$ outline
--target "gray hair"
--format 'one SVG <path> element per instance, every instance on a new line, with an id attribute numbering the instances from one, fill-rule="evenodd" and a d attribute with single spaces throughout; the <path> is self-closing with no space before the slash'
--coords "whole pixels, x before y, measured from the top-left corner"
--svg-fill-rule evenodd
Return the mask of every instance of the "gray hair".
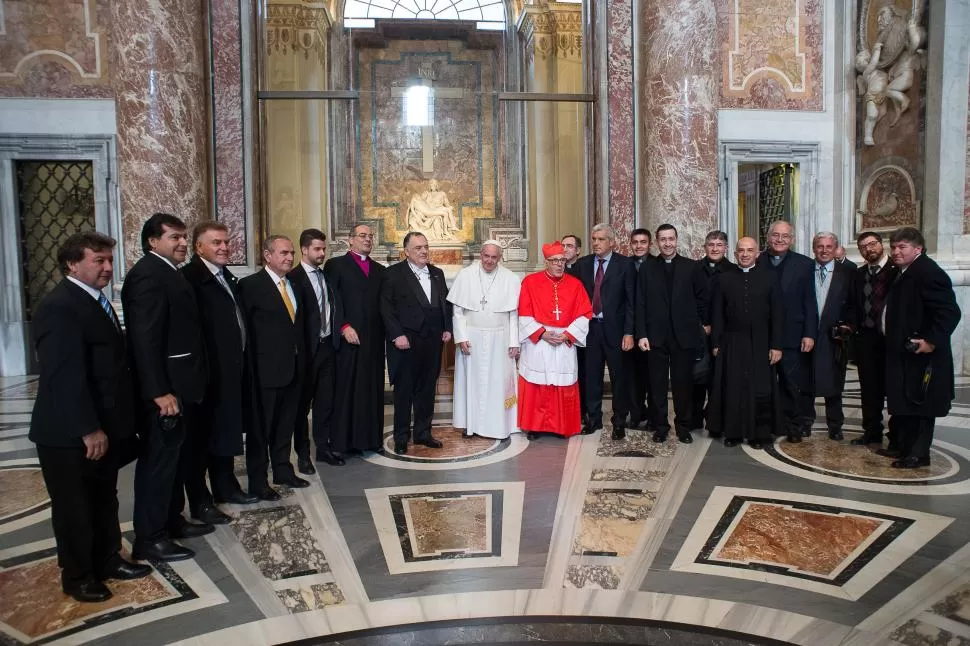
<path id="1" fill-rule="evenodd" d="M 778 225 L 784 224 L 792 231 L 792 235 L 794 235 L 794 227 L 787 221 L 782 219 L 778 219 L 771 223 L 768 230 L 769 234 L 773 232 Z"/>
<path id="2" fill-rule="evenodd" d="M 591 233 L 604 232 L 610 241 L 616 241 L 616 233 L 614 229 L 609 224 L 603 223 L 599 223 L 592 227 Z"/>
<path id="3" fill-rule="evenodd" d="M 291 242 L 290 238 L 284 235 L 275 234 L 269 236 L 263 241 L 262 250 L 264 252 L 273 252 L 273 244 L 278 240 L 286 240 Z"/>
<path id="4" fill-rule="evenodd" d="M 829 238 L 833 240 L 837 248 L 840 245 L 839 240 L 836 234 L 832 232 L 826 231 L 819 231 L 814 235 L 812 242 L 813 248 L 817 242 L 822 239 Z"/>

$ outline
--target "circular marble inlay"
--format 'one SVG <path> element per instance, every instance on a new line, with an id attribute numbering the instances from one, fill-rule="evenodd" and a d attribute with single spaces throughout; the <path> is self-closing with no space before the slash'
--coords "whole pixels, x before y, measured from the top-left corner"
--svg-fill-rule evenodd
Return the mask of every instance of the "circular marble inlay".
<path id="1" fill-rule="evenodd" d="M 874 446 L 852 446 L 849 441 L 860 433 L 845 433 L 846 439 L 840 442 L 829 440 L 826 432 L 819 432 L 797 444 L 788 443 L 782 437 L 767 449 L 768 454 L 797 467 L 840 477 L 873 482 L 917 483 L 950 477 L 959 471 L 959 466 L 951 457 L 935 448 L 931 448 L 931 462 L 928 467 L 913 469 L 894 469 L 891 465 L 894 459 L 878 455 Z"/>
<path id="2" fill-rule="evenodd" d="M 12 468 L 0 469 L 0 490 L 3 494 L 0 498 L 0 522 L 15 516 L 49 501 L 49 498 L 40 468 L 34 467 L 18 467 Z"/>
<path id="3" fill-rule="evenodd" d="M 376 453 L 365 453 L 363 457 L 366 461 L 388 467 L 423 470 L 435 470 L 479 466 L 509 459 L 521 453 L 529 443 L 524 433 L 515 433 L 510 438 L 501 440 L 476 436 L 466 436 L 463 429 L 457 429 L 451 426 L 435 426 L 432 430 L 433 437 L 441 442 L 443 447 L 436 449 L 409 442 L 406 454 L 399 455 L 394 452 L 393 430 L 389 427 L 385 428 L 383 450 Z"/>

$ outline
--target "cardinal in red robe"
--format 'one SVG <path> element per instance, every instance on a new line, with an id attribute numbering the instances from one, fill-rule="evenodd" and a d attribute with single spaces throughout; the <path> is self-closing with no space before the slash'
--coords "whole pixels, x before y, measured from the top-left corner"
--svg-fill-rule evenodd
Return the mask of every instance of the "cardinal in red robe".
<path id="1" fill-rule="evenodd" d="M 560 242 L 543 245 L 546 270 L 526 276 L 521 284 L 519 304 L 519 338 L 522 345 L 519 363 L 518 394 L 518 428 L 528 432 L 529 439 L 537 439 L 539 432 L 552 433 L 568 437 L 579 433 L 581 429 L 577 355 L 576 346 L 584 346 L 592 313 L 591 303 L 580 280 L 565 273 L 564 248 Z"/>

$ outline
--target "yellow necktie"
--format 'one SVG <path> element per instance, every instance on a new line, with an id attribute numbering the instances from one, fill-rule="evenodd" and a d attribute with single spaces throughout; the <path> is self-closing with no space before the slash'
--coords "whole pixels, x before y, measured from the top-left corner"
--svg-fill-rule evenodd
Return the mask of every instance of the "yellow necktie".
<path id="1" fill-rule="evenodd" d="M 286 283 L 285 279 L 281 279 L 279 283 L 280 292 L 285 306 L 291 319 L 291 322 L 295 322 L 295 309 L 293 304 L 289 297 L 286 287 Z"/>

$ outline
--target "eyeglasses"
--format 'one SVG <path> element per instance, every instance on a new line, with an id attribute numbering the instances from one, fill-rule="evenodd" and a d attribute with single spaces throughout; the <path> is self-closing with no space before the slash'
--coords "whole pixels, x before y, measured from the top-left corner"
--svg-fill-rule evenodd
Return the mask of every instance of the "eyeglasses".
<path id="1" fill-rule="evenodd" d="M 868 243 L 859 245 L 859 250 L 866 250 L 873 249 L 877 247 L 882 245 L 882 241 L 874 240 Z"/>
<path id="2" fill-rule="evenodd" d="M 371 234 L 359 233 L 355 235 L 357 236 L 356 237 L 363 239 L 373 239 L 375 234 Z"/>
<path id="3" fill-rule="evenodd" d="M 785 240 L 792 240 L 792 234 L 786 234 L 773 233 L 768 236 L 772 239 Z"/>
<path id="4" fill-rule="evenodd" d="M 547 262 L 554 264 L 565 264 L 567 259 L 563 258 L 549 258 L 551 259 L 547 259 Z"/>

